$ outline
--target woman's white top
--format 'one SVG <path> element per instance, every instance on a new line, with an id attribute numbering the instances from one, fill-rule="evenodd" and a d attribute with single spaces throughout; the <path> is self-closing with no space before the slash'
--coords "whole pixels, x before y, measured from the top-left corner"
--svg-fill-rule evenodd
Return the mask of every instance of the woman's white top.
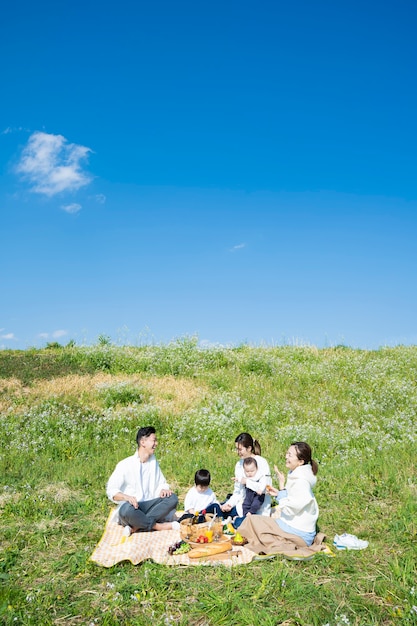
<path id="1" fill-rule="evenodd" d="M 278 496 L 278 506 L 280 513 L 280 519 L 290 526 L 301 531 L 309 533 L 316 532 L 316 524 L 319 514 L 319 508 L 313 493 L 313 489 L 317 481 L 316 477 L 313 473 L 311 464 L 299 466 L 292 471 L 288 473 L 285 489 Z"/>

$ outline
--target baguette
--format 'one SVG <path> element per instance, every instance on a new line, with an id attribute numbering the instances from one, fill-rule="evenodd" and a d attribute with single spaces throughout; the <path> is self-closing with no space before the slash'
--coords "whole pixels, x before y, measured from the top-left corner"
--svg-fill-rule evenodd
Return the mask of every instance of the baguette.
<path id="1" fill-rule="evenodd" d="M 225 542 L 220 544 L 213 543 L 205 545 L 200 548 L 193 548 L 187 553 L 189 558 L 197 558 L 208 557 L 213 555 L 218 554 L 232 550 L 232 544 L 229 542 Z"/>

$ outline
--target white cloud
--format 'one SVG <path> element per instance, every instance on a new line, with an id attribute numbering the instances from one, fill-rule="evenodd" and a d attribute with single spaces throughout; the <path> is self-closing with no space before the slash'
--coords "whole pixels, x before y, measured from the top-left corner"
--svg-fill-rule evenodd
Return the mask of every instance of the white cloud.
<path id="1" fill-rule="evenodd" d="M 41 339 L 47 340 L 48 338 L 58 339 L 68 334 L 68 330 L 57 330 L 50 333 L 45 333 L 47 332 L 39 333 L 38 336 Z"/>
<path id="2" fill-rule="evenodd" d="M 68 334 L 68 331 L 66 330 L 57 330 L 53 332 L 52 335 L 53 338 L 59 338 L 64 336 Z"/>
<path id="3" fill-rule="evenodd" d="M 10 340 L 16 339 L 14 333 L 8 333 L 0 336 L 1 339 Z"/>
<path id="4" fill-rule="evenodd" d="M 225 347 L 224 345 L 218 342 L 213 342 L 209 340 L 205 339 L 203 339 L 199 341 L 199 347 L 203 349 L 223 348 Z"/>
<path id="5" fill-rule="evenodd" d="M 15 132 L 19 132 L 25 130 L 23 127 L 7 127 L 0 133 L 3 135 L 11 134 Z"/>
<path id="6" fill-rule="evenodd" d="M 37 131 L 30 136 L 27 144 L 22 152 L 21 158 L 16 167 L 16 171 L 29 181 L 33 192 L 51 196 L 66 191 L 74 191 L 90 183 L 92 177 L 82 170 L 81 163 L 87 159 L 91 149 L 80 145 L 68 143 L 65 137 Z"/>
<path id="7" fill-rule="evenodd" d="M 96 194 L 95 197 L 96 202 L 100 204 L 104 204 L 106 201 L 106 196 L 103 194 Z"/>
<path id="8" fill-rule="evenodd" d="M 77 203 L 70 203 L 72 204 L 65 205 L 61 205 L 61 209 L 68 213 L 72 214 L 76 213 L 81 210 L 82 207 L 83 206 Z"/>
<path id="9" fill-rule="evenodd" d="M 242 249 L 246 247 L 246 243 L 241 243 L 236 245 L 231 248 L 231 251 L 234 251 Z"/>

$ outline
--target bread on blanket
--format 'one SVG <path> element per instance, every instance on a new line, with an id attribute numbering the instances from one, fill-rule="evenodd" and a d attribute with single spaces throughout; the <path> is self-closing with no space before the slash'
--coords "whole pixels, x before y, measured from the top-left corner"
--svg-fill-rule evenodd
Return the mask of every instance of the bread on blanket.
<path id="1" fill-rule="evenodd" d="M 228 551 L 232 549 L 232 544 L 229 542 L 223 542 L 225 543 L 218 544 L 214 543 L 208 544 L 203 547 L 199 548 L 194 548 L 188 552 L 188 558 L 195 558 L 208 557 L 212 555 L 222 553 Z"/>

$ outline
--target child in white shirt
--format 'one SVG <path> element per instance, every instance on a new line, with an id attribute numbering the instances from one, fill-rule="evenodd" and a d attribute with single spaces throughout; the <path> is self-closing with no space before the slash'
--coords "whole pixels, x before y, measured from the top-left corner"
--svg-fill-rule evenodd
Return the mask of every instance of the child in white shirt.
<path id="1" fill-rule="evenodd" d="M 200 469 L 196 471 L 194 479 L 194 486 L 190 488 L 185 497 L 184 504 L 184 508 L 185 512 L 179 521 L 192 517 L 193 517 L 196 512 L 200 513 L 212 504 L 217 503 L 217 499 L 215 494 L 209 486 L 211 479 L 210 472 L 205 469 Z"/>

